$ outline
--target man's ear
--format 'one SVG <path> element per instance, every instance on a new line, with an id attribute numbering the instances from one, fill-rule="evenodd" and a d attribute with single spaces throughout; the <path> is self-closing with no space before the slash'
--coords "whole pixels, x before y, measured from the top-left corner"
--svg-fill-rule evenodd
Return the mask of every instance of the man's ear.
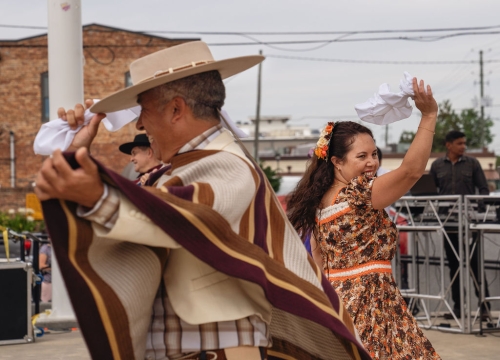
<path id="1" fill-rule="evenodd" d="M 171 111 L 173 111 L 172 122 L 173 123 L 177 122 L 184 116 L 185 116 L 186 112 L 189 108 L 183 98 L 179 96 L 176 96 L 172 101 L 172 106 Z"/>

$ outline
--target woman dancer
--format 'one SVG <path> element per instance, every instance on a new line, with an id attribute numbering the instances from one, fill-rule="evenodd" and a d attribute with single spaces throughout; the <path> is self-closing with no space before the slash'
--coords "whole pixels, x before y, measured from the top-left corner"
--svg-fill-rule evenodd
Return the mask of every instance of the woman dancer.
<path id="1" fill-rule="evenodd" d="M 413 79 L 414 101 L 422 116 L 416 135 L 400 167 L 379 177 L 374 177 L 379 165 L 376 148 L 372 133 L 368 128 L 353 122 L 329 123 L 323 131 L 310 164 L 304 176 L 287 201 L 289 219 L 300 234 L 312 234 L 311 245 L 314 259 L 322 268 L 352 317 L 364 345 L 374 359 L 436 359 L 440 358 L 413 318 L 393 279 L 390 262 L 396 250 L 397 228 L 383 209 L 405 194 L 424 172 L 431 149 L 438 108 L 430 87 L 425 90 L 423 81 Z"/>

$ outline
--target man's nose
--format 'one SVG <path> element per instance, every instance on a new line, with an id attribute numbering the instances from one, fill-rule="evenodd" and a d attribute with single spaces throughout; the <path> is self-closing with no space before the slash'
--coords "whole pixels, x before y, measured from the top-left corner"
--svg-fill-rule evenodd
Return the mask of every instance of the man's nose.
<path id="1" fill-rule="evenodd" d="M 136 129 L 139 130 L 144 130 L 144 128 L 142 124 L 142 115 L 140 115 L 136 123 Z"/>

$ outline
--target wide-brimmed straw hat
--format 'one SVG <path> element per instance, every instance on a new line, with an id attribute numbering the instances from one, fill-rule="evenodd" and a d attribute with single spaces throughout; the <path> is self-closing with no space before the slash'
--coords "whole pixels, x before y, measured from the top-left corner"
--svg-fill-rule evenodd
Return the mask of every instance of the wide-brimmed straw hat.
<path id="1" fill-rule="evenodd" d="M 137 105 L 137 97 L 140 93 L 166 83 L 207 71 L 216 70 L 221 74 L 222 80 L 252 67 L 264 60 L 264 56 L 256 55 L 239 57 L 215 61 L 206 43 L 199 41 L 185 43 L 162 50 L 133 61 L 130 66 L 130 75 L 134 85 L 112 94 L 93 105 L 90 110 L 95 113 L 106 113 L 130 108 Z"/>

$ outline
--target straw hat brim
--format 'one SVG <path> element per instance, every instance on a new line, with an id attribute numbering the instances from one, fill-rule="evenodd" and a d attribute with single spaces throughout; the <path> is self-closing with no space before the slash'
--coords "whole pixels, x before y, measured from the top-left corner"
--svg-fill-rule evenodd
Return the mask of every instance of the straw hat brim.
<path id="1" fill-rule="evenodd" d="M 114 93 L 106 97 L 91 107 L 90 111 L 94 113 L 106 113 L 131 108 L 138 105 L 137 100 L 137 96 L 143 92 L 164 84 L 193 75 L 214 70 L 219 70 L 222 80 L 246 70 L 258 64 L 266 58 L 260 55 L 252 55 L 227 59 L 193 67 L 172 73 L 168 73 L 134 85 Z"/>

